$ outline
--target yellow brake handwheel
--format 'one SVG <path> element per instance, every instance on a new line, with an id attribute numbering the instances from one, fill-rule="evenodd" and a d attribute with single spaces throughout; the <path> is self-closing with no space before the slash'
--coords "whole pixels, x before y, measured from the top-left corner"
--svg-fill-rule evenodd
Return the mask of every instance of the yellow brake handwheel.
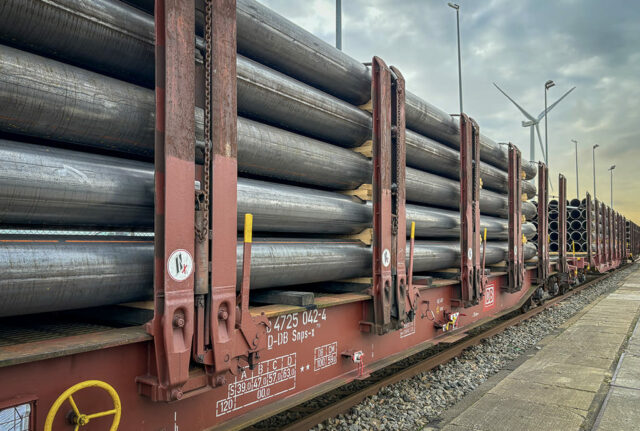
<path id="1" fill-rule="evenodd" d="M 46 431 L 53 431 L 53 422 L 58 411 L 64 402 L 68 400 L 74 412 L 73 424 L 75 424 L 74 431 L 77 431 L 81 427 L 88 424 L 90 420 L 106 416 L 113 415 L 113 420 L 109 431 L 117 431 L 121 416 L 121 404 L 119 396 L 112 386 L 104 382 L 97 380 L 89 380 L 77 384 L 69 388 L 58 397 L 51 407 L 46 418 L 44 429 Z M 114 408 L 109 410 L 91 414 L 81 414 L 72 395 L 76 392 L 89 387 L 97 387 L 106 391 L 110 396 L 113 402 Z"/>

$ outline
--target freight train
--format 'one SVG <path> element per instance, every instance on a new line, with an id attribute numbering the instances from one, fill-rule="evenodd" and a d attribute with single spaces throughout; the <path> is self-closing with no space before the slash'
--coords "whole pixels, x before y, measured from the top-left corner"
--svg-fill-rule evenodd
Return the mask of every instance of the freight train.
<path id="1" fill-rule="evenodd" d="M 640 253 L 639 227 L 588 195 L 576 204 L 567 203 L 566 180 L 560 174 L 558 199 L 550 201 L 548 172 L 544 164 L 524 161 L 515 145 L 496 142 L 480 133 L 480 126 L 468 115 L 451 116 L 409 91 L 401 71 L 375 56 L 365 64 L 334 48 L 254 0 L 48 0 L 6 0 L 0 3 L 0 257 L 0 418 L 22 429 L 239 429 L 434 345 L 461 337 L 466 331 L 519 308 L 532 306 L 583 281 L 588 273 L 613 270 Z"/>

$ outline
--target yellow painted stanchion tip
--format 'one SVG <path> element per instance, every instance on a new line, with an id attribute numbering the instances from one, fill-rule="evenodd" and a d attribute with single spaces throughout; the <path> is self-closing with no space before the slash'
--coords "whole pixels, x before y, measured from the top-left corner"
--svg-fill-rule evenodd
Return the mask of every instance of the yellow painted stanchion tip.
<path id="1" fill-rule="evenodd" d="M 253 215 L 249 213 L 245 213 L 244 228 L 244 242 L 247 243 L 251 243 L 252 241 L 252 231 L 253 219 Z"/>
<path id="2" fill-rule="evenodd" d="M 484 231 L 483 237 L 483 241 L 486 242 L 487 236 L 487 228 L 485 228 Z"/>
<path id="3" fill-rule="evenodd" d="M 411 224 L 411 239 L 414 239 L 415 237 L 415 221 L 412 221 Z"/>

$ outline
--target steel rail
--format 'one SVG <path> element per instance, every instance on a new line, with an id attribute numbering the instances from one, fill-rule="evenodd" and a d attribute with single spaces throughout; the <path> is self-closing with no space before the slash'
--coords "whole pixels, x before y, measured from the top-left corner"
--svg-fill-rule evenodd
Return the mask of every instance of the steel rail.
<path id="1" fill-rule="evenodd" d="M 340 400 L 282 428 L 283 431 L 300 431 L 307 430 L 327 419 L 332 418 L 348 410 L 361 402 L 367 397 L 377 394 L 382 388 L 417 375 L 443 364 L 460 355 L 465 350 L 478 344 L 484 340 L 500 333 L 507 329 L 533 317 L 550 307 L 597 283 L 606 279 L 628 265 L 623 265 L 614 271 L 600 276 L 577 287 L 562 295 L 549 299 L 543 304 L 495 325 L 479 334 L 465 339 L 441 352 L 427 358 L 397 372 L 385 377 L 362 389 L 355 392 Z M 528 297 L 523 303 L 529 302 Z M 505 314 L 510 311 L 505 310 Z"/>

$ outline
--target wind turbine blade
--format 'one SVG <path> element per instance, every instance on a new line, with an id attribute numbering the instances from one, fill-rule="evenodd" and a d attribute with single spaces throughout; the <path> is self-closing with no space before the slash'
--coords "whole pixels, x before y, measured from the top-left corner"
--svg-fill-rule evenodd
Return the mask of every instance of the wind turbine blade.
<path id="1" fill-rule="evenodd" d="M 546 113 L 548 113 L 550 111 L 561 101 L 570 93 L 576 88 L 575 86 L 568 91 L 560 98 L 546 109 Z M 538 117 L 538 121 L 542 119 L 544 116 L 545 112 L 544 109 Z"/>
<path id="2" fill-rule="evenodd" d="M 536 121 L 534 117 L 532 116 L 527 112 L 505 92 L 495 83 L 492 84 L 506 97 L 522 112 L 524 116 L 528 118 L 531 121 Z"/>
<path id="3" fill-rule="evenodd" d="M 537 133 L 543 160 L 548 160 L 548 157 L 546 157 L 545 149 L 543 145 L 539 128 L 539 124 L 537 123 L 536 122 L 535 127 Z"/>

